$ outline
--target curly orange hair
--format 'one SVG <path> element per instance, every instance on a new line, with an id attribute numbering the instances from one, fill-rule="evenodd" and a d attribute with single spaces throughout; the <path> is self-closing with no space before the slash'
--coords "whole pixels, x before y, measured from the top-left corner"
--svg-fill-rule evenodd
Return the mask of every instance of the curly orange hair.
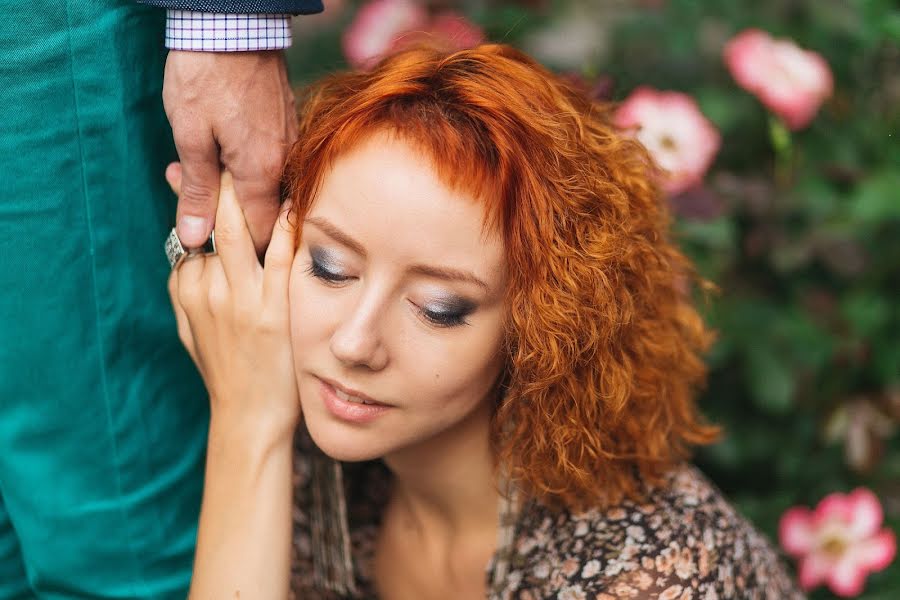
<path id="1" fill-rule="evenodd" d="M 645 150 L 610 126 L 610 107 L 593 103 L 522 53 L 505 45 L 487 45 L 450 54 L 419 46 L 394 55 L 371 71 L 333 75 L 310 89 L 301 108 L 301 133 L 288 158 L 285 175 L 294 214 L 305 215 L 331 162 L 373 132 L 387 128 L 420 147 L 432 160 L 437 175 L 448 185 L 484 200 L 487 225 L 502 231 L 509 268 L 506 389 L 495 411 L 492 427 L 493 445 L 504 472 L 531 498 L 576 509 L 642 496 L 644 483 L 657 484 L 667 469 L 687 457 L 691 446 L 713 442 L 719 430 L 704 423 L 695 409 L 694 394 L 707 373 L 701 355 L 712 339 L 691 303 L 683 283 L 695 277 L 692 267 L 668 237 L 669 215 L 651 177 L 653 166 Z"/>

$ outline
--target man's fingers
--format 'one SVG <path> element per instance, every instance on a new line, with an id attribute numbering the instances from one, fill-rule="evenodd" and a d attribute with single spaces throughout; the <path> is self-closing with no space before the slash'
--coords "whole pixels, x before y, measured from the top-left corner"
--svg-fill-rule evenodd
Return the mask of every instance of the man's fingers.
<path id="1" fill-rule="evenodd" d="M 249 285 L 254 274 L 262 271 L 258 260 L 242 209 L 238 202 L 231 174 L 226 171 L 222 174 L 218 208 L 216 215 L 216 232 L 215 237 L 217 254 L 220 256 L 225 275 L 232 289 L 244 289 Z"/>
<path id="2" fill-rule="evenodd" d="M 217 146 L 210 133 L 207 140 L 198 140 L 191 144 L 190 148 L 177 147 L 181 161 L 181 182 L 177 212 L 176 226 L 178 235 L 185 248 L 199 248 L 206 242 L 212 230 L 216 213 L 221 172 Z"/>
<path id="3" fill-rule="evenodd" d="M 263 291 L 265 299 L 273 299 L 273 295 L 277 294 L 286 302 L 289 277 L 294 258 L 297 224 L 292 221 L 291 206 L 290 202 L 285 202 L 281 209 L 273 231 L 271 241 L 266 252 L 263 282 Z"/>

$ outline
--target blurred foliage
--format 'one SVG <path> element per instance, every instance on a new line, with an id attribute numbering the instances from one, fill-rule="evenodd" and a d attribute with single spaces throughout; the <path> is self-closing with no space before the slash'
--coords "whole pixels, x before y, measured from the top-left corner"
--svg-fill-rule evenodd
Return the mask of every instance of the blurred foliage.
<path id="1" fill-rule="evenodd" d="M 874 490 L 885 506 L 888 526 L 900 533 L 900 292 L 900 10 L 894 0 L 573 0 L 505 2 L 432 2 L 436 8 L 456 8 L 484 28 L 489 39 L 518 45 L 560 72 L 576 73 L 598 84 L 599 94 L 620 101 L 638 84 L 689 93 L 720 131 L 724 143 L 704 186 L 669 200 L 677 217 L 674 230 L 700 269 L 720 290 L 704 303 L 708 319 L 719 332 L 719 341 L 709 356 L 712 375 L 701 401 L 704 412 L 727 429 L 723 442 L 700 452 L 696 460 L 750 519 L 775 540 L 779 516 L 792 505 L 814 506 L 825 494 L 865 486 Z M 725 41 L 747 27 L 757 27 L 824 55 L 834 74 L 836 91 L 807 129 L 791 134 L 776 126 L 760 102 L 735 84 L 721 60 Z M 326 14 L 297 20 L 298 31 L 289 57 L 292 79 L 301 84 L 344 65 L 339 35 L 353 16 L 354 2 L 326 2 Z M 869 577 L 864 599 L 900 599 L 900 560 L 887 570 Z M 822 588 L 811 599 L 833 597 Z"/>

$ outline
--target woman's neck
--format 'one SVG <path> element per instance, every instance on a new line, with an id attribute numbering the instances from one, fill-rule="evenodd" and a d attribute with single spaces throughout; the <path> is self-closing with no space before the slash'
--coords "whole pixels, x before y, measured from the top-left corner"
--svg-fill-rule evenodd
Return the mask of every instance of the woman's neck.
<path id="1" fill-rule="evenodd" d="M 495 532 L 497 528 L 499 496 L 489 434 L 491 406 L 486 401 L 483 406 L 455 427 L 428 441 L 385 457 L 384 461 L 395 477 L 391 501 L 392 508 L 413 530 L 430 539 L 456 539 Z"/>

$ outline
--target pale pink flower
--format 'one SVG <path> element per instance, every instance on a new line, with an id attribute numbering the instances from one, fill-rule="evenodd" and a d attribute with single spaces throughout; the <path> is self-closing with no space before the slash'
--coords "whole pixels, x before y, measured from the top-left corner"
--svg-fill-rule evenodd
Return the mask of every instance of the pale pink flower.
<path id="1" fill-rule="evenodd" d="M 379 59 L 393 50 L 400 39 L 411 32 L 424 29 L 428 22 L 428 15 L 423 6 L 413 0 L 372 0 L 361 7 L 343 35 L 343 49 L 349 63 L 356 68 L 367 68 Z"/>
<path id="2" fill-rule="evenodd" d="M 693 98 L 681 92 L 662 92 L 646 87 L 638 87 L 615 112 L 614 121 L 619 128 L 632 130 L 634 135 L 648 150 L 656 163 L 665 173 L 661 184 L 669 194 L 677 194 L 699 183 L 710 166 L 721 144 L 720 135 L 715 127 L 702 113 Z"/>
<path id="3" fill-rule="evenodd" d="M 458 13 L 447 11 L 430 18 L 424 7 L 413 0 L 373 0 L 362 6 L 343 36 L 343 49 L 349 63 L 356 68 L 368 68 L 385 56 L 405 46 L 422 41 L 449 51 L 459 50 L 475 46 L 484 40 L 484 31 Z"/>
<path id="4" fill-rule="evenodd" d="M 485 38 L 483 30 L 461 15 L 448 11 L 435 16 L 428 25 L 425 33 L 437 43 L 448 50 L 460 50 L 473 47 L 481 43 Z"/>
<path id="5" fill-rule="evenodd" d="M 890 529 L 881 529 L 883 518 L 882 508 L 876 496 L 869 489 L 859 488 L 849 494 L 833 493 L 825 497 L 812 512 L 807 507 L 793 507 L 783 514 L 779 524 L 779 539 L 785 551 L 799 559 L 799 582 L 804 589 L 810 590 L 824 583 L 838 596 L 854 597 L 862 593 L 867 574 L 885 569 L 896 555 L 896 537 Z"/>
<path id="6" fill-rule="evenodd" d="M 747 29 L 730 40 L 724 50 L 724 59 L 728 68 L 738 84 L 755 95 L 774 113 L 783 119 L 790 129 L 797 130 L 806 126 L 813 119 L 822 103 L 833 93 L 833 78 L 828 64 L 820 54 L 800 48 L 793 41 L 773 38 L 766 32 L 756 29 Z"/>

